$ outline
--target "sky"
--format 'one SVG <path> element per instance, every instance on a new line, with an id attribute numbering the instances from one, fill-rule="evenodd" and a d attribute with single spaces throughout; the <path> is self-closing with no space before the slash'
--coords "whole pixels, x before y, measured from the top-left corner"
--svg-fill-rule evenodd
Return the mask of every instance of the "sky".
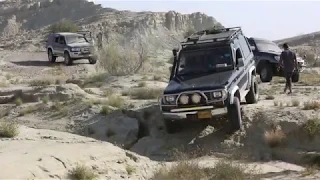
<path id="1" fill-rule="evenodd" d="M 164 0 L 160 1 L 144 0 L 129 0 L 125 1 L 121 0 L 116 1 L 104 0 L 91 0 L 100 4 L 104 7 L 109 7 L 120 10 L 143 11 L 148 11 L 163 12 L 173 10 L 185 14 L 195 12 L 201 12 L 213 17 L 220 22 L 226 27 L 240 26 L 248 37 L 255 37 L 266 38 L 272 40 L 276 40 L 312 32 L 320 31 L 320 1 L 293 1 L 295 0 L 271 1 L 254 1 L 224 0 L 208 1 L 200 0 L 196 1 L 180 0 Z"/>

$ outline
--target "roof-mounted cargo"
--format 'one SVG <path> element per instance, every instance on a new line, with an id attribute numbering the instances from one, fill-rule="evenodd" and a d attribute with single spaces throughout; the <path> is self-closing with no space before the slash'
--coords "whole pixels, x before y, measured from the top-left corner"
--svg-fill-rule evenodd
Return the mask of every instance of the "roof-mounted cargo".
<path id="1" fill-rule="evenodd" d="M 208 43 L 223 42 L 229 42 L 240 33 L 242 33 L 242 31 L 241 27 L 230 27 L 230 28 L 210 29 L 199 31 L 193 34 L 186 39 L 186 41 L 182 42 L 181 43 L 182 48 L 183 48 L 188 45 L 192 45 Z"/>

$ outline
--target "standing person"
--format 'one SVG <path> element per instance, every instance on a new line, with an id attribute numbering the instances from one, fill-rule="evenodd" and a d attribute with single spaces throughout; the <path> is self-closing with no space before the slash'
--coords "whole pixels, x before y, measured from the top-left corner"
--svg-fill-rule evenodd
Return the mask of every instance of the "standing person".
<path id="1" fill-rule="evenodd" d="M 287 43 L 284 43 L 283 46 L 283 50 L 280 56 L 280 66 L 284 67 L 283 68 L 284 74 L 285 72 L 286 83 L 284 91 L 285 94 L 287 90 L 289 87 L 289 93 L 287 94 L 291 94 L 292 92 L 292 76 L 294 71 L 298 69 L 298 65 L 295 52 L 289 49 L 289 47 Z"/>

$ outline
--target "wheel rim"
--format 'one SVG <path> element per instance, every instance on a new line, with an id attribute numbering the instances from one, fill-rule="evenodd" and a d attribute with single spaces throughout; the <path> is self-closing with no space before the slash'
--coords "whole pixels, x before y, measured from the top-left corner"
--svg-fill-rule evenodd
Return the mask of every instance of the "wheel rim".
<path id="1" fill-rule="evenodd" d="M 264 67 L 261 71 L 260 76 L 263 78 L 261 79 L 266 79 L 267 77 L 267 69 L 265 68 Z"/>

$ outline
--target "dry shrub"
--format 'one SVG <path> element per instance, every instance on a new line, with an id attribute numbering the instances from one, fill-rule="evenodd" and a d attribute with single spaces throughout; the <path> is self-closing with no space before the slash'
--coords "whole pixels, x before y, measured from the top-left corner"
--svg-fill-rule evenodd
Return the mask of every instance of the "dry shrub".
<path id="1" fill-rule="evenodd" d="M 266 98 L 266 100 L 274 100 L 276 98 L 272 95 L 267 95 Z"/>
<path id="2" fill-rule="evenodd" d="M 139 82 L 138 85 L 138 87 L 145 87 L 146 86 L 146 82 L 142 81 L 144 82 Z"/>
<path id="3" fill-rule="evenodd" d="M 113 108 L 112 110 L 109 106 L 105 105 L 103 105 L 100 110 L 100 113 L 104 115 L 107 115 L 113 112 Z"/>
<path id="4" fill-rule="evenodd" d="M 300 84 L 307 85 L 311 86 L 318 85 L 320 84 L 320 76 L 317 72 L 315 73 L 310 73 L 304 72 L 300 74 Z"/>
<path id="5" fill-rule="evenodd" d="M 300 105 L 300 101 L 296 99 L 293 99 L 292 102 L 292 106 L 296 107 Z"/>
<path id="6" fill-rule="evenodd" d="M 213 168 L 203 168 L 199 166 L 197 162 L 187 161 L 180 161 L 173 165 L 169 168 L 165 167 L 160 168 L 154 175 L 152 179 L 157 180 L 162 180 L 166 179 L 171 180 L 179 179 L 192 180 L 206 179 L 229 180 L 243 180 L 252 179 L 253 177 L 252 175 L 245 172 L 246 168 L 245 166 L 224 160 L 220 160 Z"/>
<path id="7" fill-rule="evenodd" d="M 310 139 L 313 139 L 320 131 L 320 120 L 318 118 L 315 118 L 307 120 L 307 122 L 302 125 L 302 130 L 307 134 Z"/>
<path id="8" fill-rule="evenodd" d="M 32 80 L 29 82 L 29 86 L 36 87 L 46 87 L 50 86 L 50 85 L 55 83 L 55 80 L 51 79 L 34 79 L 36 80 Z"/>
<path id="9" fill-rule="evenodd" d="M 286 137 L 285 133 L 280 129 L 271 129 L 273 130 L 266 131 L 264 135 L 264 138 L 265 142 L 270 146 L 268 147 L 274 148 L 280 146 L 283 142 Z"/>
<path id="10" fill-rule="evenodd" d="M 50 26 L 49 29 L 52 32 L 77 32 L 79 29 L 79 27 L 70 20 L 63 20 L 59 22 Z"/>
<path id="11" fill-rule="evenodd" d="M 30 114 L 38 110 L 39 108 L 40 107 L 33 106 L 29 106 L 23 109 L 19 112 L 19 116 L 23 116 L 29 114 Z"/>
<path id="12" fill-rule="evenodd" d="M 127 91 L 123 92 L 123 95 L 129 95 L 131 98 L 136 99 L 146 100 L 151 99 L 155 99 L 159 97 L 162 94 L 163 90 L 161 89 L 144 88 L 143 88 L 137 88 L 139 89 L 134 89 Z"/>
<path id="13" fill-rule="evenodd" d="M 113 42 L 111 42 L 101 51 L 99 61 L 99 67 L 105 70 L 111 75 L 113 75 L 118 76 L 131 74 L 136 73 L 141 69 L 143 65 L 148 59 L 145 51 L 143 47 L 138 51 L 130 48 L 124 48 Z"/>
<path id="14" fill-rule="evenodd" d="M 110 96 L 108 99 L 107 103 L 111 106 L 114 107 L 119 108 L 123 107 L 125 103 L 123 98 L 119 96 Z"/>
<path id="15" fill-rule="evenodd" d="M 85 166 L 81 165 L 77 165 L 74 169 L 72 169 L 69 175 L 71 179 L 76 180 L 93 180 L 97 178 L 97 176 L 92 169 L 89 168 Z"/>
<path id="16" fill-rule="evenodd" d="M 176 164 L 172 165 L 173 166 L 169 168 L 167 167 L 163 167 L 158 170 L 154 175 L 152 179 L 155 180 L 173 180 L 177 179 L 193 180 L 205 179 L 207 178 L 209 174 L 208 170 L 204 169 L 203 169 L 197 164 L 192 162 L 186 161 L 181 161 Z"/>
<path id="17" fill-rule="evenodd" d="M 16 123 L 10 122 L 0 122 L 0 139 L 1 137 L 4 138 L 12 138 L 18 135 L 19 133 L 19 127 Z"/>
<path id="18" fill-rule="evenodd" d="M 316 110 L 320 109 L 320 103 L 317 101 L 307 101 L 309 102 L 304 102 L 304 105 L 303 110 Z"/>

